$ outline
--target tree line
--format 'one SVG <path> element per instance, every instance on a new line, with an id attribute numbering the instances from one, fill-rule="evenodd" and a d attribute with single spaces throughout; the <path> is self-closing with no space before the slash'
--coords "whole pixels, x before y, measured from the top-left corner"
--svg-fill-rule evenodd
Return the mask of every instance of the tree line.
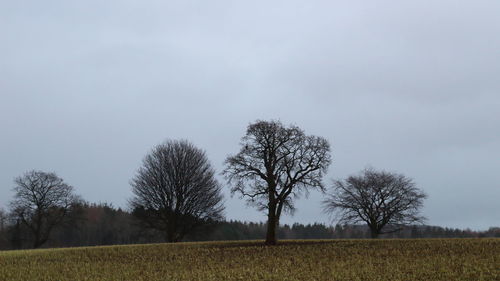
<path id="1" fill-rule="evenodd" d="M 65 247 L 128 244 L 164 242 L 165 238 L 162 232 L 153 229 L 143 228 L 137 217 L 130 211 L 123 210 L 115 207 L 110 204 L 102 203 L 96 204 L 84 203 L 74 207 L 78 216 L 74 216 L 72 221 L 54 228 L 49 239 L 42 247 Z M 341 225 L 329 226 L 317 223 L 313 224 L 302 224 L 296 223 L 291 225 L 281 225 L 277 230 L 277 239 L 363 239 L 372 237 L 370 229 L 364 225 Z M 256 240 L 265 237 L 267 229 L 266 223 L 260 222 L 222 221 L 213 222 L 212 225 L 197 229 L 185 237 L 183 241 L 212 241 L 235 240 Z M 400 231 L 382 235 L 385 238 L 455 238 L 500 237 L 500 228 L 491 228 L 486 231 L 477 231 L 422 225 L 404 226 Z M 0 250 L 33 248 L 33 237 L 23 224 L 7 223 L 7 219 L 5 212 L 0 212 Z"/>
<path id="2" fill-rule="evenodd" d="M 186 140 L 168 140 L 153 148 L 144 158 L 137 172 L 130 181 L 133 195 L 130 199 L 130 212 L 109 207 L 85 203 L 75 192 L 73 187 L 55 174 L 41 171 L 29 171 L 14 180 L 14 197 L 10 204 L 8 215 L 2 213 L 1 224 L 3 233 L 7 224 L 11 245 L 22 248 L 29 239 L 32 248 L 38 248 L 53 239 L 56 234 L 69 237 L 79 237 L 78 241 L 68 242 L 69 245 L 81 243 L 92 245 L 96 240 L 91 239 L 91 229 L 107 226 L 92 224 L 93 214 L 111 212 L 117 219 L 108 223 L 119 224 L 122 229 L 109 240 L 116 244 L 160 241 L 175 242 L 193 239 L 203 240 L 215 229 L 219 229 L 225 224 L 222 185 L 216 178 L 216 172 L 203 150 Z M 237 195 L 267 215 L 264 233 L 259 238 L 265 238 L 265 245 L 275 245 L 287 228 L 280 225 L 280 219 L 283 213 L 293 214 L 295 207 L 294 201 L 312 190 L 321 190 L 325 195 L 323 205 L 325 213 L 344 226 L 363 224 L 373 238 L 403 231 L 410 225 L 422 224 L 426 220 L 420 213 L 426 194 L 407 176 L 392 172 L 381 171 L 369 168 L 342 180 L 335 180 L 331 186 L 324 185 L 324 177 L 332 161 L 330 143 L 324 138 L 307 134 L 300 128 L 293 125 L 285 126 L 278 120 L 252 122 L 241 139 L 239 152 L 227 156 L 222 173 L 233 195 Z M 120 238 L 114 237 L 125 233 L 130 234 Z M 102 239 L 98 244 L 107 244 Z"/>

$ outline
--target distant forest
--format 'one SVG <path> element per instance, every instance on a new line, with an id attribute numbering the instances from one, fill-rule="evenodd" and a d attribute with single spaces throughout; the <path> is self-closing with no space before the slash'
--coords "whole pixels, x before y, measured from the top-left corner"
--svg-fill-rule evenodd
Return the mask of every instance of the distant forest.
<path id="1" fill-rule="evenodd" d="M 72 212 L 72 219 L 65 224 L 56 227 L 43 248 L 126 244 L 165 242 L 163 233 L 146 227 L 130 212 L 121 209 L 105 203 L 97 204 L 84 203 L 78 206 L 76 211 Z M 364 225 L 345 225 L 327 226 L 323 224 L 302 224 L 296 223 L 292 225 L 281 225 L 278 230 L 278 239 L 349 239 L 370 238 L 370 229 Z M 182 241 L 250 240 L 262 239 L 266 233 L 266 223 L 261 223 L 234 221 L 217 221 L 210 226 L 198 230 L 185 237 Z M 405 226 L 402 231 L 382 235 L 381 238 L 463 238 L 500 237 L 500 228 L 493 227 L 486 231 L 477 231 L 422 225 Z M 0 250 L 32 248 L 30 233 L 22 223 L 0 216 Z"/>

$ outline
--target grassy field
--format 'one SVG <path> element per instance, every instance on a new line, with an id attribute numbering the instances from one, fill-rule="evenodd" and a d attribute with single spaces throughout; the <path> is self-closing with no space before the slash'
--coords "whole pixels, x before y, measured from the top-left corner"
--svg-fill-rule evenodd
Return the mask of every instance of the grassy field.
<path id="1" fill-rule="evenodd" d="M 422 240 L 320 240 L 285 241 L 274 247 L 263 247 L 260 241 L 132 245 L 124 246 L 94 247 L 0 252 L 0 280 L 127 280 L 322 280 L 500 280 L 500 239 L 428 239 Z"/>

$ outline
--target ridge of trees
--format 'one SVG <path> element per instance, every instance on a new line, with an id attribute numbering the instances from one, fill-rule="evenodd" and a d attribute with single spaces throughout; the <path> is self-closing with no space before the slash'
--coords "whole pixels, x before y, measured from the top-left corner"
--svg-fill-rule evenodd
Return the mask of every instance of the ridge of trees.
<path id="1" fill-rule="evenodd" d="M 71 224 L 61 225 L 54 229 L 50 238 L 42 247 L 46 248 L 53 247 L 95 246 L 102 245 L 152 243 L 164 242 L 164 236 L 162 232 L 151 229 L 146 229 L 141 226 L 132 212 L 115 207 L 111 204 L 103 203 L 90 203 L 86 202 L 81 204 L 73 211 L 79 213 L 79 218 Z M 277 228 L 277 235 L 279 239 L 363 239 L 371 237 L 370 229 L 363 225 L 343 225 L 329 226 L 317 223 L 311 224 L 302 224 L 297 223 L 290 225 L 284 224 Z M 261 222 L 244 222 L 231 220 L 217 222 L 213 225 L 208 226 L 186 236 L 183 241 L 211 241 L 234 240 L 249 240 L 262 239 L 266 233 L 266 224 Z M 404 227 L 400 232 L 381 235 L 381 238 L 461 238 L 500 237 L 500 227 L 493 227 L 485 231 L 474 231 L 467 229 L 447 228 L 436 226 L 414 225 Z M 32 238 L 30 232 L 25 229 L 26 227 L 9 219 L 4 215 L 0 225 L 0 250 L 32 248 Z"/>

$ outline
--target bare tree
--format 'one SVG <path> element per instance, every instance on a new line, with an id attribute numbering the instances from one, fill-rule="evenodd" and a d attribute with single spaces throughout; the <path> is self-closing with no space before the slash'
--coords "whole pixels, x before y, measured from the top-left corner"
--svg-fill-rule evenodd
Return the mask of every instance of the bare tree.
<path id="1" fill-rule="evenodd" d="M 246 134 L 242 139 L 240 152 L 233 156 L 229 156 L 225 162 L 226 167 L 223 173 L 232 186 L 231 191 L 247 198 L 249 203 L 256 206 L 259 210 L 266 211 L 268 217 L 267 224 L 266 245 L 273 245 L 277 243 L 277 229 L 282 211 L 294 212 L 293 198 L 297 198 L 303 192 L 307 193 L 309 188 L 319 188 L 323 191 L 322 178 L 331 161 L 329 141 L 321 137 L 305 135 L 304 131 L 295 126 L 285 127 L 280 121 L 258 121 L 248 126 Z"/>
<path id="2" fill-rule="evenodd" d="M 214 175 L 214 170 L 208 160 L 204 151 L 185 141 L 180 141 L 168 141 L 155 147 L 143 160 L 143 164 L 131 182 L 132 189 L 134 196 L 130 202 L 136 216 L 150 227 L 165 232 L 166 242 L 176 242 L 182 240 L 185 235 L 200 226 L 222 218 L 224 209 L 222 199 L 221 188 Z"/>
<path id="3" fill-rule="evenodd" d="M 424 192 L 417 188 L 413 180 L 401 174 L 392 173 L 370 169 L 365 169 L 358 175 L 349 176 L 346 180 L 338 180 L 334 182 L 333 191 L 323 202 L 325 212 L 338 217 L 340 224 L 349 224 L 366 223 L 370 229 L 372 238 L 376 238 L 381 234 L 395 232 L 401 230 L 401 226 L 411 224 L 424 222 L 425 218 L 419 215 L 420 208 L 423 206 L 423 201 L 427 196 Z"/>
<path id="4" fill-rule="evenodd" d="M 15 178 L 14 199 L 11 203 L 12 214 L 23 223 L 29 229 L 33 236 L 33 247 L 37 248 L 44 244 L 49 238 L 51 231 L 57 226 L 64 223 L 71 209 L 72 205 L 79 201 L 79 197 L 73 193 L 73 187 L 67 184 L 54 173 L 48 173 L 40 171 L 29 171 L 22 176 Z"/>

